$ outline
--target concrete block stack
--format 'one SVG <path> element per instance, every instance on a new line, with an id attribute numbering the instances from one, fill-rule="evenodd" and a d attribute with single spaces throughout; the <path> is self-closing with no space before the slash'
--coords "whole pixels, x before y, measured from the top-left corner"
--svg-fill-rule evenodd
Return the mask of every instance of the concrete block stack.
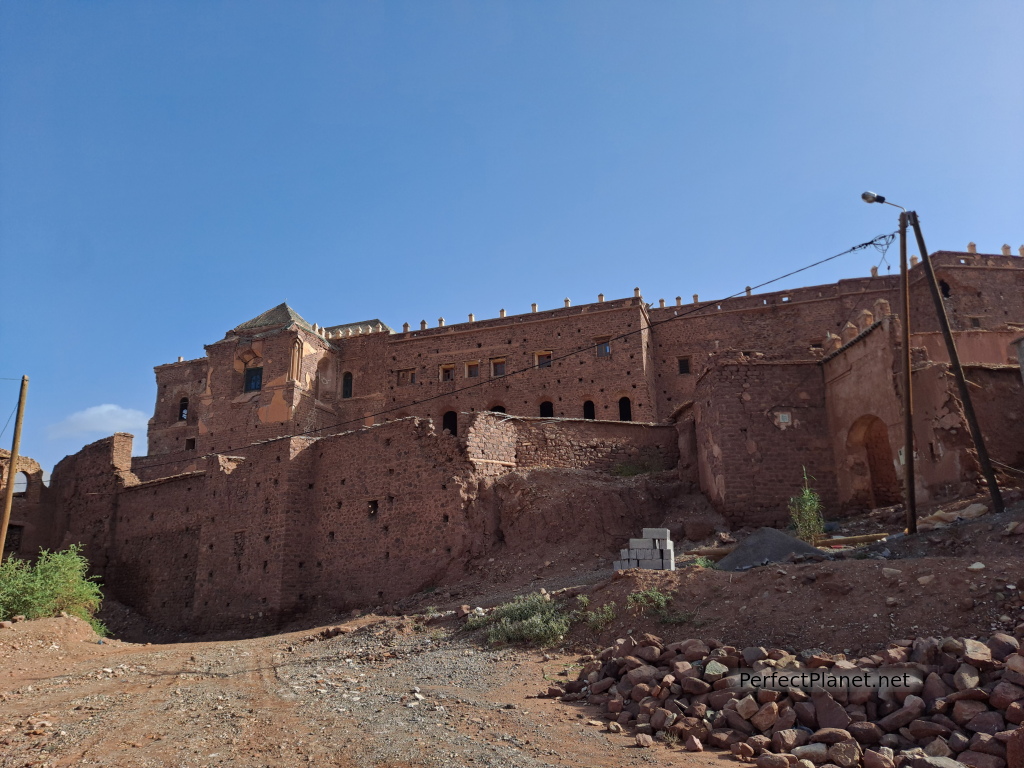
<path id="1" fill-rule="evenodd" d="M 614 570 L 621 570 L 635 568 L 654 570 L 675 570 L 674 548 L 669 529 L 665 528 L 643 528 L 641 538 L 633 538 L 629 540 L 628 548 L 620 550 L 620 560 L 613 563 Z"/>

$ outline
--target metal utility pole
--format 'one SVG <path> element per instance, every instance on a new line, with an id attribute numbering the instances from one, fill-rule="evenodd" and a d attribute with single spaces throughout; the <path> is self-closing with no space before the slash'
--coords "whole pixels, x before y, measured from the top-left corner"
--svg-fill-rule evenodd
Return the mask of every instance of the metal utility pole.
<path id="1" fill-rule="evenodd" d="M 29 380 L 28 376 L 22 376 L 12 447 L 5 491 L 3 513 L 0 519 L 0 559 L 2 561 L 8 526 L 10 519 L 13 500 L 14 486 L 14 481 L 17 471 L 22 424 Z"/>
<path id="2" fill-rule="evenodd" d="M 910 305 L 909 274 L 907 256 L 907 235 L 908 215 L 906 211 L 902 211 L 899 218 L 900 256 L 900 299 L 902 358 L 902 390 L 904 425 L 904 454 L 906 509 L 906 524 L 908 533 L 917 533 L 917 522 L 913 425 L 913 411 L 910 333 Z"/>
<path id="3" fill-rule="evenodd" d="M 952 334 L 937 280 L 923 238 L 916 211 L 909 211 L 907 215 L 910 224 L 914 229 L 915 235 L 939 322 L 950 360 L 950 365 L 957 383 L 964 410 L 964 414 L 976 449 L 981 470 L 989 489 L 992 500 L 994 513 L 1004 512 L 1004 505 L 987 450 L 973 406 L 971 397 Z"/>

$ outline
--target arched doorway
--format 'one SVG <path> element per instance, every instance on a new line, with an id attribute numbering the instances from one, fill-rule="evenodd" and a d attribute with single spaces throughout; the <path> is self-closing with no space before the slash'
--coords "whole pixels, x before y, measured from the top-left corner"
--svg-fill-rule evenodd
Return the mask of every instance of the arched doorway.
<path id="1" fill-rule="evenodd" d="M 619 401 L 619 421 L 632 421 L 631 406 L 631 400 L 627 397 L 622 397 Z"/>
<path id="2" fill-rule="evenodd" d="M 449 411 L 444 413 L 442 420 L 442 432 L 446 431 L 453 435 L 458 435 L 458 422 L 457 413 L 454 411 Z"/>
<path id="3" fill-rule="evenodd" d="M 871 414 L 866 414 L 857 419 L 850 428 L 847 440 L 847 450 L 853 460 L 850 468 L 852 475 L 851 481 L 852 499 L 852 504 L 875 508 L 897 504 L 902 501 L 901 484 L 894 462 L 887 427 L 881 419 Z"/>
<path id="4" fill-rule="evenodd" d="M 596 419 L 596 411 L 595 406 L 593 402 L 588 400 L 583 403 L 583 418 L 588 420 L 592 420 Z"/>
<path id="5" fill-rule="evenodd" d="M 554 407 L 552 401 L 545 401 L 540 404 L 540 417 L 554 417 Z"/>

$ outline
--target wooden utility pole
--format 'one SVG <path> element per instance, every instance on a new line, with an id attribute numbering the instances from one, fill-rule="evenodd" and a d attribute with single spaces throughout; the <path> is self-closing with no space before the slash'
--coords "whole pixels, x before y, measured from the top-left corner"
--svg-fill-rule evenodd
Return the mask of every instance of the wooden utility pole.
<path id="1" fill-rule="evenodd" d="M 902 349 L 902 388 L 904 427 L 904 473 L 905 483 L 906 525 L 908 533 L 917 533 L 917 522 L 913 420 L 912 378 L 910 338 L 910 301 L 909 272 L 907 260 L 907 236 L 908 216 L 907 211 L 902 211 L 899 219 L 901 280 L 900 281 L 900 313 L 902 317 L 901 339 Z"/>
<path id="2" fill-rule="evenodd" d="M 3 513 L 0 522 L 0 559 L 2 559 L 6 540 L 7 531 L 10 519 L 14 492 L 14 481 L 17 471 L 22 424 L 29 380 L 28 376 L 22 376 L 12 447 L 5 491 Z"/>

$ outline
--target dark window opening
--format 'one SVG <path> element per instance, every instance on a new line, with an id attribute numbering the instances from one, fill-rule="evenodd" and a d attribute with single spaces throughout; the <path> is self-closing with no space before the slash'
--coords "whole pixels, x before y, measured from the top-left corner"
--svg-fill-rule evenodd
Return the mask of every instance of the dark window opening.
<path id="1" fill-rule="evenodd" d="M 940 280 L 939 285 L 941 293 L 944 298 L 950 298 L 951 290 L 949 285 L 945 280 Z"/>
<path id="2" fill-rule="evenodd" d="M 492 412 L 501 413 L 506 413 L 506 408 L 501 405 L 492 405 L 488 410 Z"/>
<path id="3" fill-rule="evenodd" d="M 262 379 L 263 367 L 249 368 L 245 369 L 244 392 L 260 391 L 262 387 Z"/>
<path id="4" fill-rule="evenodd" d="M 627 396 L 619 399 L 619 421 L 632 421 L 631 405 L 631 401 Z"/>
<path id="5" fill-rule="evenodd" d="M 585 419 L 592 420 L 596 419 L 596 411 L 594 403 L 589 400 L 584 402 L 583 407 L 583 418 Z"/>
<path id="6" fill-rule="evenodd" d="M 596 348 L 597 356 L 600 357 L 610 357 L 611 353 L 610 340 L 598 340 Z"/>
<path id="7" fill-rule="evenodd" d="M 188 398 L 182 398 L 179 403 L 178 414 L 177 421 L 186 421 L 188 416 L 189 402 Z"/>
<path id="8" fill-rule="evenodd" d="M 342 398 L 351 398 L 353 395 L 353 375 L 350 371 L 343 374 L 342 393 Z"/>
<path id="9" fill-rule="evenodd" d="M 682 357 L 678 359 L 678 374 L 691 374 L 690 358 L 688 357 Z"/>
<path id="10" fill-rule="evenodd" d="M 545 401 L 540 404 L 540 417 L 554 417 L 554 407 L 552 401 Z"/>
<path id="11" fill-rule="evenodd" d="M 536 354 L 536 363 L 538 368 L 550 368 L 552 364 L 552 352 L 541 352 Z"/>
<path id="12" fill-rule="evenodd" d="M 21 547 L 24 527 L 19 525 L 8 525 L 6 540 L 4 544 L 3 555 L 10 555 L 19 551 Z"/>
<path id="13" fill-rule="evenodd" d="M 494 377 L 504 376 L 506 371 L 506 362 L 504 358 L 491 359 L 491 375 Z"/>
<path id="14" fill-rule="evenodd" d="M 454 411 L 449 411 L 444 413 L 442 420 L 442 432 L 446 431 L 453 435 L 457 435 L 458 430 L 457 417 L 457 413 Z"/>
<path id="15" fill-rule="evenodd" d="M 440 368 L 440 380 L 443 382 L 450 382 L 455 380 L 455 369 L 453 365 L 442 365 Z"/>
<path id="16" fill-rule="evenodd" d="M 975 328 L 980 328 L 981 326 L 981 322 L 980 318 L 975 317 L 971 317 L 971 326 Z"/>
<path id="17" fill-rule="evenodd" d="M 479 363 L 467 363 L 466 368 L 466 374 L 467 378 L 475 378 L 479 377 Z"/>
<path id="18" fill-rule="evenodd" d="M 379 506 L 378 500 L 369 500 L 367 503 L 368 514 L 372 517 L 377 515 Z"/>
<path id="19" fill-rule="evenodd" d="M 196 438 L 186 438 L 185 441 L 185 447 L 184 445 L 185 450 L 196 450 Z"/>

